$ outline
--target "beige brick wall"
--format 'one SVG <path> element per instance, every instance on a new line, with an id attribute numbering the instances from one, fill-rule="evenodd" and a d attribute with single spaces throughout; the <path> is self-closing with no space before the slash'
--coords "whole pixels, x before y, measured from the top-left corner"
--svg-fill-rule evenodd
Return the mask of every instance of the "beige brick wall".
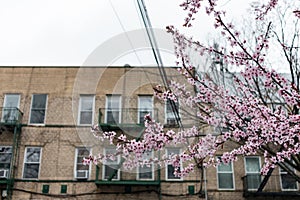
<path id="1" fill-rule="evenodd" d="M 146 199 L 160 199 L 155 186 L 136 186 L 131 188 L 133 194 L 124 194 L 124 186 L 97 186 L 94 182 L 96 175 L 96 167 L 92 166 L 90 180 L 86 182 L 75 181 L 74 176 L 75 151 L 76 147 L 88 146 L 92 148 L 93 153 L 103 152 L 103 147 L 92 136 L 88 127 L 76 127 L 78 115 L 79 94 L 95 94 L 95 103 L 94 124 L 98 119 L 98 108 L 105 108 L 106 94 L 119 94 L 123 97 L 122 101 L 123 107 L 136 108 L 138 103 L 138 95 L 153 95 L 152 87 L 162 82 L 157 68 L 82 68 L 70 67 L 54 68 L 36 67 L 32 68 L 12 67 L 0 68 L 0 105 L 3 105 L 4 95 L 10 93 L 17 93 L 21 94 L 20 109 L 24 114 L 19 149 L 16 162 L 16 181 L 14 187 L 13 199 L 59 199 L 61 185 L 68 185 L 67 199 Z M 245 175 L 244 164 L 244 159 L 240 158 L 234 165 L 235 191 L 219 191 L 217 187 L 217 173 L 215 168 L 207 168 L 207 193 L 208 199 L 243 199 L 242 193 L 243 187 L 241 177 Z M 165 180 L 165 168 L 161 168 L 161 194 L 162 199 L 199 199 L 198 195 L 188 195 L 188 186 L 193 185 L 197 193 L 200 189 L 201 173 L 197 170 L 182 181 L 169 182 Z M 42 154 L 38 181 L 27 181 L 22 179 L 24 156 L 25 148 L 29 146 L 37 146 L 42 147 Z M 48 94 L 45 126 L 36 126 L 28 125 L 32 94 L 41 94 Z M 0 136 L 0 145 L 11 145 L 13 140 L 13 132 L 4 131 Z M 158 110 L 158 121 L 164 123 L 164 116 L 165 108 L 163 103 L 155 99 L 154 103 Z M 166 69 L 168 76 L 181 81 L 182 77 L 178 75 L 176 69 Z M 50 184 L 50 196 L 42 195 L 42 184 Z M 137 174 L 121 172 L 121 177 L 126 179 L 135 180 Z M 187 116 L 181 115 L 185 125 L 196 124 Z M 99 177 L 101 180 L 102 170 L 100 165 Z M 116 192 L 120 192 L 122 194 L 108 194 Z M 233 147 L 229 145 L 224 150 Z M 195 112 L 190 109 L 186 112 Z M 149 189 L 151 192 L 142 192 Z M 278 185 L 278 180 L 273 182 Z M 201 187 L 205 190 L 204 183 Z"/>

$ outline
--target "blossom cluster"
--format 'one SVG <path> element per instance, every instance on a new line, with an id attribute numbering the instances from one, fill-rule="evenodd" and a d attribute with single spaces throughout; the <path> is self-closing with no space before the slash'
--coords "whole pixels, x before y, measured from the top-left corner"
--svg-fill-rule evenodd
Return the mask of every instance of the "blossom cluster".
<path id="1" fill-rule="evenodd" d="M 85 163 L 104 161 L 108 159 L 114 159 L 116 155 L 122 156 L 125 160 L 123 164 L 126 168 L 133 168 L 139 165 L 147 165 L 154 163 L 161 165 L 165 163 L 172 164 L 175 168 L 175 175 L 184 176 L 191 172 L 200 162 L 203 167 L 215 166 L 221 163 L 228 163 L 234 161 L 240 156 L 264 154 L 264 164 L 261 172 L 265 174 L 278 163 L 291 161 L 294 155 L 300 155 L 300 95 L 299 88 L 292 82 L 269 67 L 266 61 L 270 44 L 271 23 L 267 24 L 265 32 L 255 36 L 256 46 L 250 47 L 246 39 L 241 36 L 241 32 L 231 23 L 226 23 L 221 16 L 225 12 L 217 9 L 217 0 L 186 0 L 180 5 L 188 12 L 184 25 L 190 27 L 196 13 L 207 3 L 205 12 L 213 17 L 215 23 L 215 27 L 229 43 L 228 47 L 222 47 L 218 49 L 213 46 L 207 46 L 182 34 L 173 26 L 168 26 L 167 31 L 172 34 L 175 47 L 175 54 L 177 58 L 178 72 L 186 78 L 188 84 L 192 85 L 196 92 L 190 91 L 186 85 L 179 82 L 171 81 L 167 89 L 159 85 L 154 88 L 154 95 L 159 99 L 164 101 L 171 100 L 175 102 L 182 98 L 181 104 L 195 110 L 197 114 L 197 120 L 213 128 L 219 132 L 204 134 L 200 126 L 182 130 L 165 130 L 162 124 L 154 121 L 149 115 L 145 115 L 145 129 L 142 137 L 138 139 L 131 139 L 124 135 L 118 135 L 114 132 L 102 132 L 97 125 L 92 128 L 93 133 L 99 140 L 107 140 L 112 144 L 116 144 L 116 153 L 112 155 L 105 155 L 91 156 L 85 159 Z M 215 61 L 224 65 L 234 66 L 239 69 L 239 73 L 231 73 L 231 87 L 226 87 L 226 84 L 220 84 L 207 74 L 197 73 L 190 59 L 189 53 L 191 49 L 195 50 L 200 56 L 209 55 L 216 58 Z M 177 155 L 164 156 L 160 158 L 143 159 L 143 153 L 154 151 L 163 151 L 166 146 L 185 146 L 185 151 Z M 270 0 L 268 4 L 256 8 L 258 13 L 258 19 L 262 19 L 277 6 L 279 0 Z M 237 143 L 237 147 L 222 153 L 221 158 L 216 158 L 217 152 L 228 142 Z M 297 18 L 300 12 L 294 12 Z M 186 163 L 181 168 L 180 163 Z M 197 163 L 193 163 L 196 159 Z"/>

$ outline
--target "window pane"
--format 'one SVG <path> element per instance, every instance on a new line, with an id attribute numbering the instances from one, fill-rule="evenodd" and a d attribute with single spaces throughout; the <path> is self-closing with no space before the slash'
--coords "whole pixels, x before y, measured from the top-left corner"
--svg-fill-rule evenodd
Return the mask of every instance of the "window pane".
<path id="1" fill-rule="evenodd" d="M 227 164 L 220 163 L 222 164 L 218 165 L 218 171 L 223 172 L 232 172 L 232 167 L 231 163 Z"/>
<path id="2" fill-rule="evenodd" d="M 140 118 L 139 119 L 139 123 L 144 123 L 144 119 L 145 115 L 150 114 L 150 116 L 152 116 L 152 112 L 150 110 L 148 111 L 140 111 L 139 114 Z"/>
<path id="3" fill-rule="evenodd" d="M 33 94 L 32 107 L 33 108 L 37 109 L 37 108 L 41 109 L 45 109 L 46 107 L 46 103 L 47 95 L 45 94 L 35 94 L 34 96 Z"/>
<path id="4" fill-rule="evenodd" d="M 233 183 L 233 177 L 232 173 L 218 173 L 218 185 L 219 189 L 232 189 L 234 188 Z"/>
<path id="5" fill-rule="evenodd" d="M 247 183 L 248 189 L 257 189 L 259 186 L 261 182 L 261 175 L 259 174 L 247 174 Z"/>
<path id="6" fill-rule="evenodd" d="M 80 124 L 91 124 L 92 122 L 92 112 L 88 111 L 82 111 L 80 114 Z"/>
<path id="7" fill-rule="evenodd" d="M 24 160 L 24 168 L 23 177 L 26 178 L 38 178 L 40 161 L 41 149 L 40 147 L 28 147 L 30 148 L 26 148 L 26 152 Z"/>
<path id="8" fill-rule="evenodd" d="M 260 172 L 260 169 L 259 158 L 246 158 L 246 172 Z"/>
<path id="9" fill-rule="evenodd" d="M 112 165 L 120 163 L 119 162 L 119 157 L 112 156 L 112 159 L 109 159 L 109 158 L 104 162 L 108 165 Z M 116 149 L 110 148 L 106 149 L 105 150 L 105 155 L 114 155 L 116 153 Z"/>
<path id="10" fill-rule="evenodd" d="M 20 95 L 18 94 L 6 94 L 5 97 L 5 102 L 4 107 L 19 107 L 19 101 Z"/>
<path id="11" fill-rule="evenodd" d="M 0 146 L 0 153 L 12 153 L 12 147 L 9 147 L 5 146 L 7 147 L 3 146 Z"/>
<path id="12" fill-rule="evenodd" d="M 10 169 L 10 165 L 12 154 L 12 147 L 2 146 L 0 146 L 0 169 Z"/>
<path id="13" fill-rule="evenodd" d="M 119 123 L 119 119 L 120 115 L 119 116 L 119 111 L 107 110 L 107 122 L 105 123 L 114 124 Z"/>
<path id="14" fill-rule="evenodd" d="M 2 121 L 6 121 L 4 122 L 11 121 L 16 121 L 18 118 L 18 113 L 16 109 L 17 108 L 19 107 L 19 103 L 20 95 L 16 94 L 6 94 L 5 97 L 4 104 L 2 112 Z"/>
<path id="15" fill-rule="evenodd" d="M 281 179 L 282 189 L 289 190 L 296 190 L 297 188 L 297 182 L 295 178 L 288 174 L 281 174 Z"/>
<path id="16" fill-rule="evenodd" d="M 170 179 L 182 179 L 179 177 L 177 177 L 174 175 L 175 169 L 172 165 L 168 165 L 167 168 L 167 172 L 168 170 L 167 174 L 167 178 Z"/>
<path id="17" fill-rule="evenodd" d="M 120 107 L 121 99 L 119 95 L 112 95 L 114 96 L 108 95 L 106 99 L 107 103 L 106 114 L 106 123 L 113 124 L 119 123 L 120 121 Z"/>
<path id="18" fill-rule="evenodd" d="M 104 171 L 105 169 L 104 175 L 104 179 L 109 179 L 112 174 L 115 173 L 116 168 L 117 170 L 118 165 L 111 165 L 107 166 L 109 165 L 104 165 Z M 118 169 L 115 175 L 114 175 L 112 179 L 118 179 Z"/>
<path id="19" fill-rule="evenodd" d="M 0 153 L 0 163 L 10 163 L 12 154 L 10 153 Z"/>
<path id="20" fill-rule="evenodd" d="M 23 177 L 26 178 L 38 178 L 39 168 L 39 164 L 25 164 L 24 168 L 24 172 Z"/>
<path id="21" fill-rule="evenodd" d="M 167 178 L 170 179 L 181 179 L 181 177 L 177 177 L 174 175 L 175 169 L 172 165 L 168 165 L 167 168 Z M 169 156 L 175 154 L 173 155 L 178 154 L 180 153 L 180 148 L 169 148 L 171 149 L 167 149 L 167 155 Z M 180 168 L 179 169 L 180 171 Z"/>
<path id="22" fill-rule="evenodd" d="M 107 96 L 107 109 L 117 109 L 117 111 L 120 107 L 120 96 Z"/>
<path id="23" fill-rule="evenodd" d="M 144 167 L 139 167 L 139 179 L 150 179 L 154 178 L 152 177 L 153 173 L 151 172 L 153 171 L 152 166 L 148 167 L 146 166 L 142 166 Z"/>
<path id="24" fill-rule="evenodd" d="M 79 117 L 79 124 L 92 124 L 93 122 L 93 112 L 94 100 L 94 96 L 80 96 Z"/>
<path id="25" fill-rule="evenodd" d="M 82 98 L 81 103 L 81 110 L 88 111 L 88 110 L 92 111 L 93 109 L 93 97 L 80 97 Z"/>
<path id="26" fill-rule="evenodd" d="M 90 154 L 88 149 L 84 148 L 78 148 L 78 157 L 86 157 L 90 155 L 88 154 Z"/>
<path id="27" fill-rule="evenodd" d="M 171 100 L 168 99 L 166 105 L 166 118 L 169 119 L 174 119 L 175 117 L 175 116 L 174 112 L 179 112 L 178 111 L 178 109 L 179 105 L 178 102 L 174 102 L 175 108 L 175 110 L 173 111 L 171 104 Z"/>
<path id="28" fill-rule="evenodd" d="M 76 166 L 77 168 L 75 169 L 80 170 L 89 170 L 89 165 L 79 164 L 79 162 Z"/>
<path id="29" fill-rule="evenodd" d="M 45 94 L 37 94 L 33 95 L 31 108 L 30 119 L 30 123 L 32 123 L 43 124 L 45 119 L 45 115 L 46 105 L 47 95 Z"/>
<path id="30" fill-rule="evenodd" d="M 139 101 L 140 109 L 147 109 L 145 110 L 149 109 L 152 109 L 152 96 L 139 96 Z"/>
<path id="31" fill-rule="evenodd" d="M 27 148 L 26 155 L 26 162 L 39 162 L 40 160 L 40 153 L 41 149 L 39 148 Z"/>
<path id="32" fill-rule="evenodd" d="M 139 171 L 138 178 L 141 179 L 152 179 L 153 177 L 153 164 L 151 164 L 149 165 L 139 166 L 138 173 Z M 152 152 L 150 151 L 151 152 L 147 152 L 143 153 L 142 158 L 143 160 L 148 161 L 152 158 Z"/>
<path id="33" fill-rule="evenodd" d="M 80 148 L 76 148 L 76 157 L 75 174 L 75 178 L 82 179 L 87 179 L 87 175 L 90 173 L 85 171 L 89 171 L 90 168 L 89 165 L 84 165 L 83 162 L 84 158 L 88 157 L 90 154 L 90 149 L 88 149 L 84 147 L 78 147 Z"/>
<path id="34" fill-rule="evenodd" d="M 32 108 L 31 113 L 30 123 L 40 123 L 40 124 L 44 123 L 45 115 L 45 110 L 33 110 Z"/>
<path id="35" fill-rule="evenodd" d="M 139 119 L 138 123 L 143 123 L 144 121 L 144 116 L 148 114 L 150 114 L 150 116 L 154 116 L 152 115 L 153 105 L 152 100 L 152 96 L 139 96 Z"/>

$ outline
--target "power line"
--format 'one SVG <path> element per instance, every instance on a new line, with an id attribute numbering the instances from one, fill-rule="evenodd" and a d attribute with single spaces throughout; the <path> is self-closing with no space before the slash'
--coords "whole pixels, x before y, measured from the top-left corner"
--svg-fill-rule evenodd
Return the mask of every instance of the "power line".
<path id="1" fill-rule="evenodd" d="M 109 0 L 109 2 L 114 12 L 114 14 L 115 14 L 122 29 L 125 34 L 128 41 L 133 51 L 137 58 L 139 63 L 142 65 L 142 62 L 137 53 L 132 43 L 126 30 L 116 10 L 114 6 L 111 1 L 112 0 Z"/>
<path id="2" fill-rule="evenodd" d="M 149 17 L 147 13 L 147 10 L 143 0 L 137 0 L 138 5 L 146 30 L 149 40 L 152 50 L 153 54 L 159 70 L 163 83 L 164 87 L 168 90 L 170 90 L 168 82 L 167 75 L 165 71 L 163 63 L 158 47 L 155 37 L 152 27 Z M 180 127 L 183 128 L 182 124 L 177 107 L 174 101 L 170 101 L 171 107 L 173 112 L 175 116 L 175 118 Z"/>

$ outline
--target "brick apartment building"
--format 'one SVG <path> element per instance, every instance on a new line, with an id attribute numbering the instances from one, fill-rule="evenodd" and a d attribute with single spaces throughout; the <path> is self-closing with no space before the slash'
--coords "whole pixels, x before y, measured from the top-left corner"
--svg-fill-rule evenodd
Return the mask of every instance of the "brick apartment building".
<path id="1" fill-rule="evenodd" d="M 143 116 L 149 112 L 155 120 L 163 124 L 165 128 L 178 128 L 173 112 L 168 103 L 161 102 L 153 97 L 153 86 L 162 83 L 159 70 L 151 67 L 1 67 L 0 71 L 0 102 L 1 107 L 0 146 L 0 199 L 154 199 L 267 199 L 298 199 L 300 194 L 298 183 L 283 170 L 276 168 L 262 192 L 255 193 L 263 178 L 260 174 L 261 160 L 259 156 L 242 157 L 236 162 L 229 165 L 222 165 L 202 171 L 197 169 L 187 177 L 179 178 L 174 176 L 172 166 L 158 167 L 153 165 L 128 171 L 123 170 L 121 158 L 98 165 L 86 166 L 82 164 L 83 157 L 99 152 L 110 153 L 114 152 L 114 147 L 95 139 L 90 130 L 91 124 L 99 124 L 103 130 L 126 134 L 136 138 L 142 137 L 143 129 Z M 198 123 L 185 113 L 190 114 L 196 111 L 181 107 L 179 102 L 178 107 L 183 126 L 189 127 Z M 144 156 L 157 156 L 183 151 L 184 146 L 166 148 L 166 152 L 154 152 Z M 175 68 L 166 68 L 167 76 L 174 80 L 184 81 Z"/>

